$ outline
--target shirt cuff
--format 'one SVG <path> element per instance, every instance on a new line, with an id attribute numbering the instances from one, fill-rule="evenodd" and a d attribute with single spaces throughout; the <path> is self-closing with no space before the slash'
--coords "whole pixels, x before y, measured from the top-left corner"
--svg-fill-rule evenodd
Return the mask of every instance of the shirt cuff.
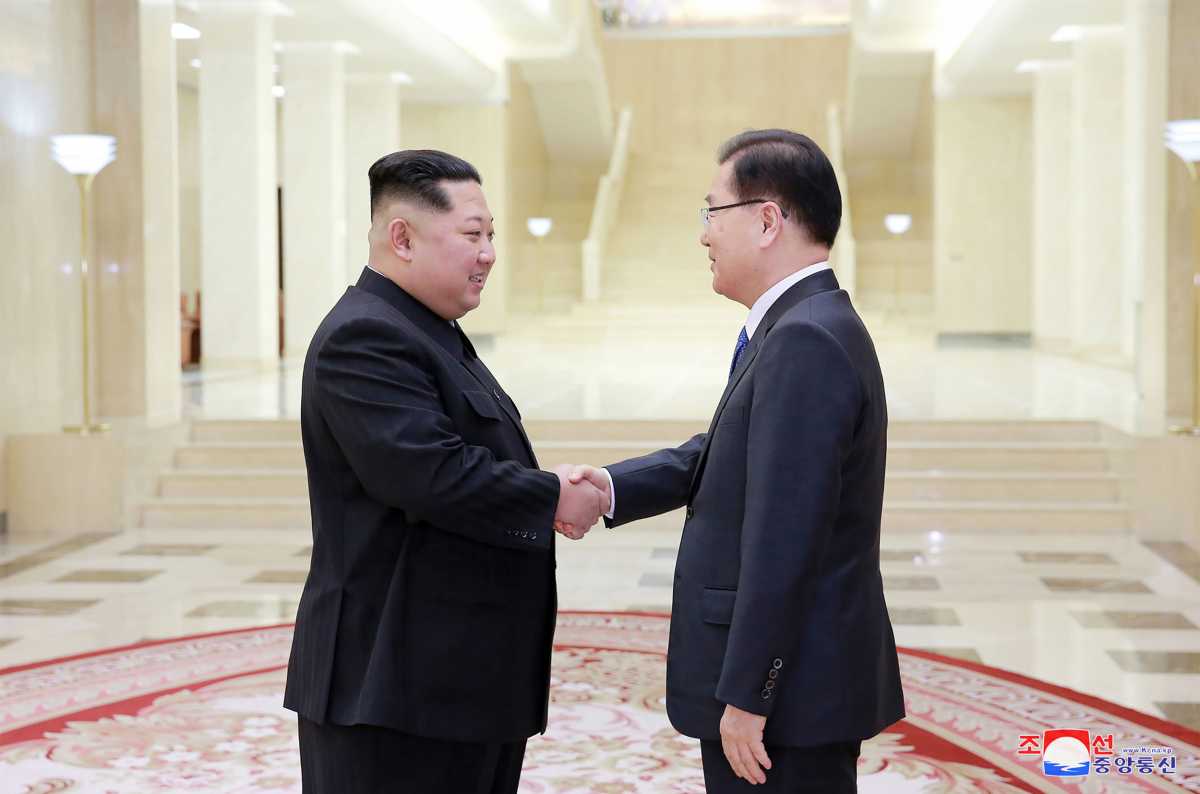
<path id="1" fill-rule="evenodd" d="M 604 472 L 608 480 L 608 490 L 610 503 L 609 510 L 603 515 L 610 520 L 614 520 L 615 506 L 615 490 L 611 473 L 609 472 L 607 468 L 603 468 L 600 470 Z"/>

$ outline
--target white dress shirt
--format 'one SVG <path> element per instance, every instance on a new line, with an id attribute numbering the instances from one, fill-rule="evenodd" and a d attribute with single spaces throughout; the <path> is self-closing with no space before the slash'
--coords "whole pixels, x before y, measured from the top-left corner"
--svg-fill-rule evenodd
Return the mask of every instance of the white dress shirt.
<path id="1" fill-rule="evenodd" d="M 758 298 L 751 308 L 745 327 L 748 339 L 752 339 L 763 318 L 776 301 L 795 284 L 808 277 L 832 268 L 827 260 L 806 267 L 787 276 L 771 287 Z M 610 502 L 610 509 L 604 516 L 612 520 L 615 510 L 615 490 L 612 478 L 606 467 L 602 469 L 608 479 Z"/>

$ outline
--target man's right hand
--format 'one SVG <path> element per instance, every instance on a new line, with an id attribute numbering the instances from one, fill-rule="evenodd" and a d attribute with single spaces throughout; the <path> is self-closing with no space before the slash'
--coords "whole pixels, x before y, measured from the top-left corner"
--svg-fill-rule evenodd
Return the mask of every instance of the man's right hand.
<path id="1" fill-rule="evenodd" d="M 560 482 L 560 495 L 554 522 L 554 528 L 571 539 L 581 539 L 606 511 L 608 502 L 606 481 L 604 490 L 596 488 L 590 481 L 584 481 L 583 477 L 572 481 L 569 477 L 575 467 L 563 464 L 553 470 Z"/>

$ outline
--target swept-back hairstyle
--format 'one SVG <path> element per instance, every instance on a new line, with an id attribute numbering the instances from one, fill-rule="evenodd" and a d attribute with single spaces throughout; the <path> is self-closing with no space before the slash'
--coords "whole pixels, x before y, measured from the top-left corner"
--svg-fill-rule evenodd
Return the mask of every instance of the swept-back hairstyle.
<path id="1" fill-rule="evenodd" d="M 813 241 L 832 247 L 840 225 L 842 200 L 834 169 L 823 151 L 808 136 L 783 129 L 747 130 L 731 138 L 719 148 L 718 163 L 723 164 L 733 158 L 732 188 L 740 201 L 760 197 L 776 201 L 784 211 L 804 228 Z"/>
<path id="2" fill-rule="evenodd" d="M 441 183 L 445 181 L 454 182 L 474 181 L 482 186 L 482 180 L 477 170 L 469 162 L 450 154 L 435 150 L 403 150 L 386 155 L 375 162 L 368 171 L 372 217 L 384 202 L 399 200 L 410 201 L 430 210 L 445 212 L 451 209 L 451 199 Z"/>

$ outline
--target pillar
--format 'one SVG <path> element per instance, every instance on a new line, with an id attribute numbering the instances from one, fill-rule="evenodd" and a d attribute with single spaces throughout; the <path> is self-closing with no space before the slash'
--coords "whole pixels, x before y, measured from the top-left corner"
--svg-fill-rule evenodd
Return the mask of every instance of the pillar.
<path id="1" fill-rule="evenodd" d="M 1067 348 L 1073 330 L 1072 316 L 1063 310 L 1071 291 L 1071 224 L 1074 196 L 1070 189 L 1072 96 L 1073 73 L 1069 62 L 1044 64 L 1034 76 L 1033 101 L 1033 259 L 1033 333 L 1039 347 L 1055 349 Z"/>
<path id="2" fill-rule="evenodd" d="M 367 238 L 370 225 L 369 183 L 367 173 L 370 166 L 383 155 L 400 149 L 400 109 L 397 85 L 387 76 L 347 80 L 346 90 L 346 247 L 345 262 L 347 283 L 355 283 L 367 260 L 369 248 Z"/>
<path id="3" fill-rule="evenodd" d="M 345 289 L 345 133 L 344 50 L 339 42 L 292 44 L 284 48 L 281 66 L 285 95 L 282 99 L 284 271 L 284 347 L 286 356 L 303 356 L 317 327 Z"/>
<path id="4" fill-rule="evenodd" d="M 276 112 L 273 94 L 273 21 L 269 4 L 258 0 L 202 0 L 198 6 L 198 25 L 201 30 L 200 106 L 202 178 L 202 352 L 205 367 L 258 367 L 278 360 L 278 268 L 276 174 Z"/>
<path id="5" fill-rule="evenodd" d="M 1071 190 L 1074 196 L 1072 216 L 1070 312 L 1073 318 L 1073 343 L 1080 352 L 1110 356 L 1118 356 L 1122 348 L 1122 328 L 1126 327 L 1120 294 L 1125 284 L 1123 269 L 1125 216 L 1123 168 L 1124 45 L 1123 34 L 1118 30 L 1087 31 L 1074 46 L 1074 76 L 1073 80 Z"/>

